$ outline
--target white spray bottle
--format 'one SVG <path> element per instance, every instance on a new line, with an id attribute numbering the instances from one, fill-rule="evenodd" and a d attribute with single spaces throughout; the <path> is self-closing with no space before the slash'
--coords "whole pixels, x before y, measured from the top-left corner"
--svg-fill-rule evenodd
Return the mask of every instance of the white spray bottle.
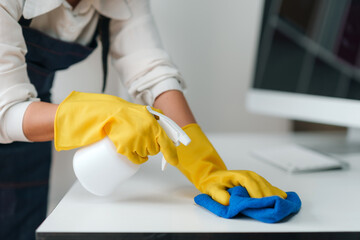
<path id="1" fill-rule="evenodd" d="M 133 163 L 124 155 L 117 153 L 115 146 L 111 140 L 107 137 L 106 137 L 98 142 L 97 142 L 79 149 L 75 154 L 73 160 L 73 166 L 75 174 L 78 180 L 85 189 L 94 194 L 100 196 L 105 196 L 114 192 L 118 185 L 136 173 L 141 166 Z M 188 145 L 191 140 L 181 128 L 173 121 L 164 115 L 152 110 L 151 107 L 147 106 L 147 110 L 153 115 L 157 116 L 158 122 L 168 136 L 174 143 L 177 147 L 181 143 L 184 145 Z M 161 170 L 165 170 L 167 162 L 163 156 Z"/>

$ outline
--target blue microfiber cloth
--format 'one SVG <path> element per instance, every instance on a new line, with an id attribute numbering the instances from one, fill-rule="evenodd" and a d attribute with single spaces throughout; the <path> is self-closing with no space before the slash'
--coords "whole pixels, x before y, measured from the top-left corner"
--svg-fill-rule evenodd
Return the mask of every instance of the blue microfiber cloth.
<path id="1" fill-rule="evenodd" d="M 232 218 L 236 216 L 240 213 L 247 216 L 266 223 L 275 223 L 290 215 L 299 211 L 301 206 L 301 201 L 298 195 L 294 192 L 287 192 L 287 198 L 283 199 L 277 196 L 273 196 L 261 198 L 251 198 L 245 188 L 240 186 L 227 189 L 231 196 L 229 206 L 223 205 L 215 201 L 207 194 L 201 194 L 195 197 L 194 199 L 197 204 L 207 209 L 217 215 L 224 218 Z"/>

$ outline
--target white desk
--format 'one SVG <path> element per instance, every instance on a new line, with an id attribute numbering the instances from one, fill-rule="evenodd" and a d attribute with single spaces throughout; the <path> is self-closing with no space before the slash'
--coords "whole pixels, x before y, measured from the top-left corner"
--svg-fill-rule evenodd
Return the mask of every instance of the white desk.
<path id="1" fill-rule="evenodd" d="M 302 135 L 292 136 L 288 135 L 234 134 L 214 134 L 209 137 L 226 163 L 229 169 L 248 169 L 256 172 L 263 176 L 274 185 L 286 191 L 296 191 L 302 200 L 302 208 L 298 214 L 280 223 L 274 224 L 267 224 L 245 217 L 228 220 L 218 217 L 206 210 L 194 204 L 193 197 L 200 193 L 182 176 L 178 170 L 171 166 L 163 173 L 160 169 L 161 163 L 159 158 L 152 159 L 143 165 L 139 172 L 120 187 L 117 193 L 110 197 L 96 197 L 85 191 L 79 183 L 75 183 L 58 205 L 37 230 L 37 239 L 120 239 L 139 239 L 145 236 L 149 239 L 179 239 L 183 237 L 214 239 L 218 237 L 222 239 L 238 239 L 240 234 L 252 239 L 262 239 L 272 236 L 278 237 L 297 234 L 314 234 L 313 239 L 318 234 L 326 234 L 326 236 L 337 236 L 341 232 L 342 239 L 351 239 L 360 236 L 360 155 L 348 155 L 345 159 L 350 165 L 350 169 L 292 175 L 265 163 L 251 156 L 249 150 L 257 147 L 275 145 L 296 141 L 301 142 L 324 142 L 331 138 L 325 135 L 317 136 Z"/>

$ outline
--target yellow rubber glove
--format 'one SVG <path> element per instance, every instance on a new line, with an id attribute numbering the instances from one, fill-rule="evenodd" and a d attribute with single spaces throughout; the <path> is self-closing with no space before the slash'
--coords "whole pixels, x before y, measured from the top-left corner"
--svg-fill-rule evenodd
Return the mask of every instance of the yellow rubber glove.
<path id="1" fill-rule="evenodd" d="M 153 115 L 148 112 L 145 106 L 140 105 L 128 102 L 118 97 L 109 95 L 89 93 L 73 92 L 59 105 L 54 122 L 54 143 L 57 151 L 71 149 L 91 144 L 102 139 L 107 135 L 115 145 L 118 153 L 123 154 L 136 164 L 140 164 L 148 160 L 148 155 L 156 155 L 160 150 L 168 162 L 174 165 L 178 163 L 176 149 L 173 143 L 158 123 Z"/>
<path id="2" fill-rule="evenodd" d="M 177 147 L 178 157 L 179 161 L 177 167 L 201 192 L 209 195 L 216 201 L 224 205 L 228 205 L 230 196 L 226 189 L 238 186 L 242 186 L 246 188 L 250 196 L 254 198 L 258 198 L 277 195 L 283 198 L 287 197 L 285 192 L 273 186 L 266 180 L 262 177 L 254 172 L 245 170 L 228 170 L 218 154 L 210 142 L 197 124 L 190 124 L 182 128 L 192 140 L 188 146 L 180 145 Z"/>

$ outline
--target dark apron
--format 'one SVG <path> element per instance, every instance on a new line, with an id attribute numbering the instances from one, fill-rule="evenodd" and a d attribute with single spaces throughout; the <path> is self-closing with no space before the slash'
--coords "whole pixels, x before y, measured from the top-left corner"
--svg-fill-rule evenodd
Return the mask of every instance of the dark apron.
<path id="1" fill-rule="evenodd" d="M 28 240 L 35 239 L 35 230 L 46 217 L 52 142 L 39 142 L 35 143 L 16 142 L 9 144 L 0 144 L 0 240 Z M 97 46 L 96 37 L 100 29 L 103 46 L 103 58 L 104 78 L 103 88 L 105 88 L 108 42 L 108 29 L 109 19 L 100 16 L 99 26 L 91 42 L 88 46 L 84 46 L 74 43 L 61 41 L 46 35 L 39 31 L 29 28 L 30 21 L 23 18 L 19 22 L 22 26 L 23 33 L 28 50 L 26 57 L 28 75 L 32 84 L 35 86 L 41 101 L 50 102 L 51 94 L 50 92 L 56 71 L 65 69 L 72 65 L 81 61 L 90 55 Z"/>

